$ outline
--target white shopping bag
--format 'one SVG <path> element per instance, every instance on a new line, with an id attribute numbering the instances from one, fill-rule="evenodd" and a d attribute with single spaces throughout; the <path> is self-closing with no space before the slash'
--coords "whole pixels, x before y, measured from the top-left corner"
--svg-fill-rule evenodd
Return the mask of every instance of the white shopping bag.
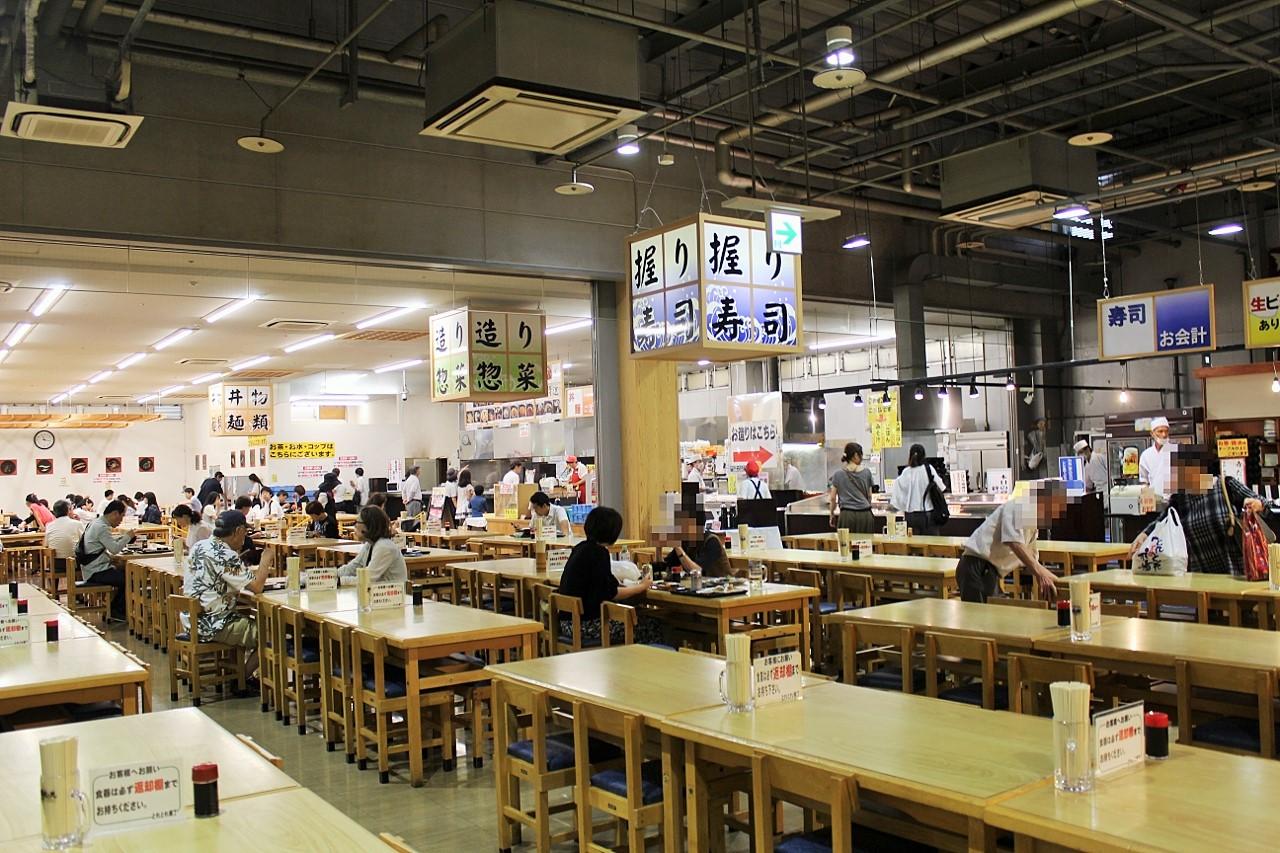
<path id="1" fill-rule="evenodd" d="M 1164 575 L 1182 575 L 1187 572 L 1188 556 L 1186 541 L 1179 514 L 1174 508 L 1170 507 L 1162 518 L 1156 522 L 1150 534 L 1133 557 L 1131 568 L 1135 574 Z"/>

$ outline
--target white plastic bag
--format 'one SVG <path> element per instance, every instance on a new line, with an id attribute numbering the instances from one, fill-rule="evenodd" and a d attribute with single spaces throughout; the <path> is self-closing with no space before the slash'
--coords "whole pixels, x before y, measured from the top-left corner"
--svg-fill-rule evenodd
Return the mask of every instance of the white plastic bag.
<path id="1" fill-rule="evenodd" d="M 1188 552 L 1184 533 L 1179 514 L 1174 508 L 1170 507 L 1164 516 L 1156 522 L 1150 534 L 1135 554 L 1130 567 L 1135 574 L 1164 575 L 1176 576 L 1186 574 L 1188 566 Z"/>

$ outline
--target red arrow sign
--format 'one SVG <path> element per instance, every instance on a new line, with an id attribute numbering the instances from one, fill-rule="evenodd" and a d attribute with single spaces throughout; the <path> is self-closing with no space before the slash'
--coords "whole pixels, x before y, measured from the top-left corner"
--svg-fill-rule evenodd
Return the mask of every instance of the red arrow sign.
<path id="1" fill-rule="evenodd" d="M 763 447 L 761 447 L 755 450 L 743 451 L 735 450 L 732 455 L 733 461 L 744 463 L 754 461 L 758 464 L 763 467 L 766 462 L 773 457 L 772 453 Z"/>

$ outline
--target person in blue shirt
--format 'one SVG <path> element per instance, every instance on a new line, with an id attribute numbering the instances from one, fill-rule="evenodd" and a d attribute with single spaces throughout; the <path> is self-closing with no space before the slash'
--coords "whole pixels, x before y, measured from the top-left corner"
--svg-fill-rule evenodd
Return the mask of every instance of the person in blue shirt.
<path id="1" fill-rule="evenodd" d="M 487 503 L 484 497 L 484 487 L 481 483 L 474 486 L 474 496 L 470 499 L 468 507 L 469 511 L 468 517 L 473 518 L 482 518 L 485 513 Z"/>

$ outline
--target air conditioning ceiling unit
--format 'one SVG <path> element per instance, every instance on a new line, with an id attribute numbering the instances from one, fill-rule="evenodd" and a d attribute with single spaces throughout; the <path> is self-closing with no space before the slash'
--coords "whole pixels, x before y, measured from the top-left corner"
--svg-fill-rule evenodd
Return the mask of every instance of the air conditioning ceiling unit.
<path id="1" fill-rule="evenodd" d="M 3 126 L 0 130 L 0 135 L 27 140 L 101 148 L 125 148 L 144 119 L 140 116 L 109 113 L 24 103 L 12 99 L 6 106 Z"/>
<path id="2" fill-rule="evenodd" d="M 1032 226 L 1052 221 L 1055 208 L 1070 199 L 1085 201 L 1098 193 L 1096 155 L 1091 149 L 1069 146 L 1064 140 L 1042 135 L 1023 139 L 1016 139 L 977 151 L 957 155 L 943 164 L 941 187 L 942 219 L 986 227 L 1010 229 Z"/>
<path id="3" fill-rule="evenodd" d="M 481 7 L 432 47 L 426 86 L 426 120 L 421 135 L 562 155 L 644 115 L 639 98 L 639 60 L 637 32 L 631 27 L 513 0 L 499 0 Z"/>

